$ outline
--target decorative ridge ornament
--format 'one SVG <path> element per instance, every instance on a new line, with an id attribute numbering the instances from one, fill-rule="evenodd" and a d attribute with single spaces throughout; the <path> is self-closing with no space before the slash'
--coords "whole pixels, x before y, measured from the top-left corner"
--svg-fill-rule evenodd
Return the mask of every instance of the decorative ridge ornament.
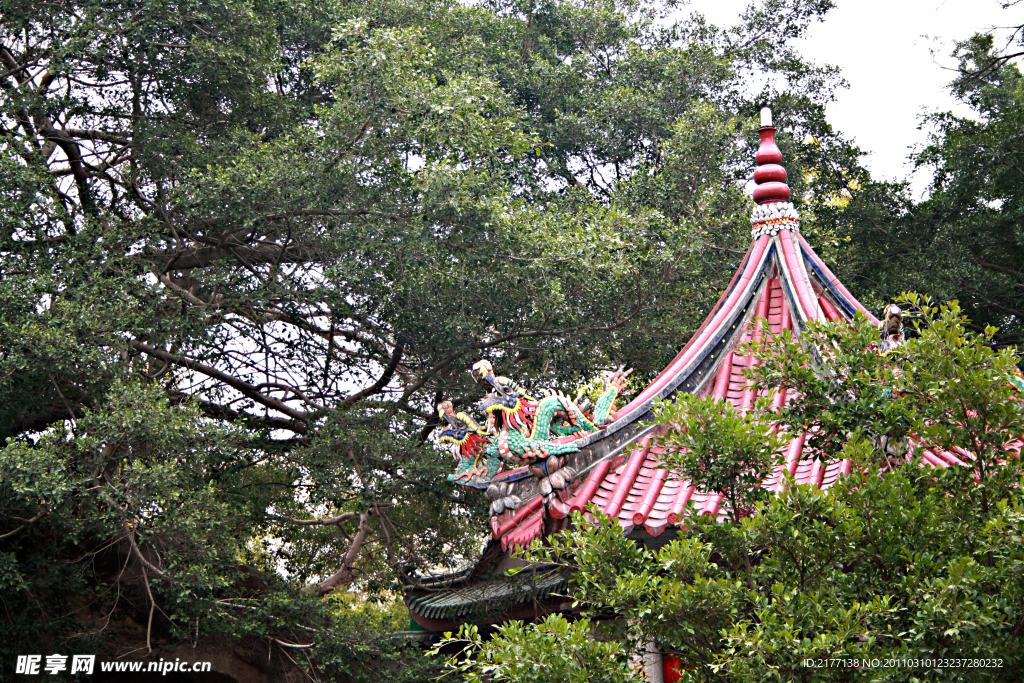
<path id="1" fill-rule="evenodd" d="M 751 215 L 752 235 L 755 238 L 763 234 L 776 235 L 780 229 L 788 229 L 795 232 L 799 232 L 799 215 L 791 201 L 756 206 Z"/>
<path id="2" fill-rule="evenodd" d="M 883 352 L 890 350 L 902 344 L 905 340 L 905 333 L 904 329 L 902 311 L 899 306 L 894 303 L 890 303 L 884 308 L 882 319 L 879 323 L 880 333 L 882 341 L 879 349 Z"/>
<path id="3" fill-rule="evenodd" d="M 791 195 L 790 189 L 787 184 L 787 172 L 781 164 L 783 155 L 775 142 L 776 129 L 772 124 L 772 116 L 770 108 L 762 108 L 761 113 L 761 126 L 759 130 L 761 141 L 755 160 L 758 166 L 754 173 L 755 188 L 752 195 L 757 205 L 751 215 L 752 237 L 756 238 L 762 235 L 777 235 L 779 230 L 786 229 L 799 232 L 799 214 L 789 200 Z"/>
<path id="4" fill-rule="evenodd" d="M 522 505 L 522 498 L 513 494 L 513 472 L 502 473 L 503 468 L 524 468 L 526 477 L 532 476 L 543 505 L 566 504 L 572 492 L 570 486 L 577 478 L 577 472 L 566 459 L 580 450 L 578 440 L 601 430 L 615 419 L 615 402 L 632 370 L 620 367 L 606 375 L 601 395 L 589 414 L 561 391 L 545 389 L 536 397 L 530 395 L 524 387 L 507 377 L 497 375 L 490 361 L 481 360 L 473 364 L 470 372 L 476 381 L 488 387 L 489 393 L 474 406 L 487 417 L 483 427 L 467 412 L 456 413 L 451 401 L 443 401 L 438 407 L 439 418 L 447 428 L 440 435 L 439 442 L 450 446 L 457 463 L 456 472 L 448 477 L 449 481 L 471 488 L 486 489 L 493 519 L 514 511 Z"/>

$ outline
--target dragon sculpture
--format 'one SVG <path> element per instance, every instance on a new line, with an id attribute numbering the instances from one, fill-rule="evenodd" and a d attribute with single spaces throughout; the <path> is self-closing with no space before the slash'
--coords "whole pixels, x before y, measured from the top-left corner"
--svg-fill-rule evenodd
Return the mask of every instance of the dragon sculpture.
<path id="1" fill-rule="evenodd" d="M 578 450 L 574 440 L 601 429 L 614 418 L 616 400 L 632 370 L 617 369 L 605 378 L 602 392 L 590 415 L 578 403 L 559 391 L 544 390 L 534 397 L 523 387 L 509 378 L 496 375 L 490 362 L 482 359 L 472 366 L 471 373 L 474 379 L 488 387 L 490 391 L 475 407 L 487 417 L 483 427 L 465 412 L 455 413 L 452 403 L 445 401 L 439 405 L 439 415 L 446 425 L 439 440 L 450 445 L 458 463 L 456 471 L 448 480 L 473 488 L 486 488 L 492 514 L 516 508 L 520 502 L 516 496 L 509 495 L 509 483 L 491 483 L 495 476 L 504 467 L 514 468 L 525 467 L 538 479 L 541 494 L 547 503 L 553 496 L 568 499 L 567 487 L 577 473 L 565 464 L 565 456 Z"/>
<path id="2" fill-rule="evenodd" d="M 1010 385 L 1014 387 L 1018 391 L 1024 394 L 1024 375 L 1018 367 L 1014 373 L 1010 375 L 1009 380 Z"/>
<path id="3" fill-rule="evenodd" d="M 439 438 L 439 442 L 451 445 L 458 464 L 455 474 L 448 478 L 456 483 L 463 479 L 467 481 L 478 479 L 490 480 L 500 470 L 500 461 L 492 457 L 485 457 L 485 450 L 489 444 L 489 434 L 470 416 L 463 412 L 455 413 L 451 401 L 444 401 L 439 405 L 438 415 L 447 424 Z"/>

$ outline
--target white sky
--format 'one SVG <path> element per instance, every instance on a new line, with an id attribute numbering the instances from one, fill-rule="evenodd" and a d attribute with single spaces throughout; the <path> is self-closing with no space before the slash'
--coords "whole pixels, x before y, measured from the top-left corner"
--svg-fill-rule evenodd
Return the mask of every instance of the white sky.
<path id="1" fill-rule="evenodd" d="M 824 22 L 813 26 L 808 39 L 796 43 L 804 56 L 816 62 L 838 65 L 849 84 L 826 109 L 832 126 L 854 140 L 868 155 L 864 161 L 876 178 L 903 179 L 913 170 L 906 160 L 911 148 L 926 142 L 926 131 L 918 129 L 922 112 L 953 110 L 962 115 L 968 112 L 956 108 L 945 87 L 954 75 L 947 69 L 956 65 L 949 55 L 955 41 L 965 39 L 977 31 L 1024 22 L 1024 4 L 1003 11 L 998 0 L 836 0 L 837 7 L 827 14 Z M 683 12 L 700 11 L 714 24 L 732 25 L 749 0 L 692 0 Z M 927 177 L 916 177 L 912 186 L 918 198 L 927 185 Z"/>

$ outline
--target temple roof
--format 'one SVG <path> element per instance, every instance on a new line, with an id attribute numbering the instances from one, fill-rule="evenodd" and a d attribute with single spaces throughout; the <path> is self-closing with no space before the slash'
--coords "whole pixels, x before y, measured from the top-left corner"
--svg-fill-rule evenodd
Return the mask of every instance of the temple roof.
<path id="1" fill-rule="evenodd" d="M 652 535 L 660 534 L 668 525 L 677 525 L 688 506 L 699 505 L 702 511 L 717 514 L 720 498 L 693 489 L 687 482 L 675 480 L 657 466 L 660 448 L 648 446 L 652 429 L 636 429 L 637 423 L 647 420 L 653 400 L 668 398 L 678 390 L 729 400 L 740 409 L 748 409 L 756 397 L 743 373 L 754 360 L 740 355 L 734 349 L 764 332 L 752 323 L 754 317 L 767 319 L 772 334 L 787 329 L 797 332 L 810 320 L 849 318 L 858 310 L 871 314 L 849 294 L 796 230 L 786 227 L 775 235 L 763 234 L 754 239 L 736 275 L 720 301 L 691 340 L 659 376 L 630 403 L 618 411 L 618 420 L 590 438 L 592 450 L 601 440 L 632 428 L 636 432 L 609 453 L 586 464 L 579 478 L 579 486 L 562 510 L 548 509 L 548 515 L 583 510 L 591 501 L 611 517 L 617 517 L 624 527 L 642 526 Z M 518 510 L 492 518 L 492 531 L 504 546 L 525 545 L 542 534 L 545 509 L 537 497 Z M 793 439 L 787 451 L 785 464 L 766 485 L 779 488 L 784 469 L 800 482 L 827 487 L 850 468 L 847 460 L 826 465 L 801 459 L 804 435 Z M 624 456 L 625 445 L 640 441 L 645 447 Z M 776 400 L 785 400 L 786 392 L 779 392 Z"/>
<path id="2" fill-rule="evenodd" d="M 786 328 L 798 336 L 810 321 L 850 319 L 859 311 L 877 325 L 878 321 L 842 284 L 799 232 L 799 215 L 788 201 L 790 193 L 770 122 L 760 130 L 762 142 L 757 157 L 751 244 L 726 290 L 698 330 L 660 374 L 627 405 L 618 410 L 614 422 L 575 441 L 580 451 L 565 457 L 576 472 L 566 500 L 556 499 L 545 505 L 534 480 L 524 468 L 501 473 L 494 479 L 510 482 L 523 503 L 519 508 L 490 518 L 494 542 L 507 551 L 565 527 L 571 512 L 584 511 L 590 503 L 619 522 L 627 534 L 659 536 L 669 527 L 677 527 L 693 510 L 722 517 L 721 496 L 702 492 L 658 466 L 661 449 L 655 444 L 656 428 L 649 424 L 653 402 L 684 392 L 730 401 L 741 410 L 748 410 L 757 397 L 743 371 L 756 361 L 736 350 L 743 343 L 761 338 L 766 326 L 753 324 L 755 319 L 764 319 L 773 335 Z M 799 483 L 826 489 L 852 468 L 849 460 L 828 463 L 803 457 L 805 433 L 790 439 L 783 464 L 763 483 L 769 490 L 780 491 L 788 473 Z M 936 467 L 962 464 L 968 453 L 923 451 L 924 462 Z M 449 619 L 455 616 L 444 600 L 436 596 L 419 601 L 407 599 L 414 619 L 420 610 L 443 604 Z M 465 588 L 457 588 L 453 605 L 472 598 Z M 773 393 L 779 407 L 788 399 L 787 390 Z M 496 585 L 488 590 L 506 590 Z"/>

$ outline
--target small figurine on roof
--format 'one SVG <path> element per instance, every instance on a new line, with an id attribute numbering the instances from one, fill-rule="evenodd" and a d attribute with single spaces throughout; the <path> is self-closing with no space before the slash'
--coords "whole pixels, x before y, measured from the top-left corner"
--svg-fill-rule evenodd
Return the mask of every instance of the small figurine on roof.
<path id="1" fill-rule="evenodd" d="M 500 470 L 502 464 L 495 458 L 486 456 L 485 450 L 489 444 L 489 434 L 473 418 L 464 412 L 455 413 L 452 403 L 444 400 L 438 407 L 438 416 L 448 424 L 439 437 L 440 443 L 452 444 L 452 452 L 458 463 L 457 469 L 454 475 L 449 475 L 449 480 L 458 483 L 462 480 L 467 484 L 478 482 L 486 482 L 493 478 Z"/>
<path id="2" fill-rule="evenodd" d="M 880 345 L 879 350 L 884 353 L 900 345 L 905 339 L 902 311 L 896 304 L 892 303 L 887 305 L 883 311 L 882 319 L 879 324 L 882 341 Z"/>

